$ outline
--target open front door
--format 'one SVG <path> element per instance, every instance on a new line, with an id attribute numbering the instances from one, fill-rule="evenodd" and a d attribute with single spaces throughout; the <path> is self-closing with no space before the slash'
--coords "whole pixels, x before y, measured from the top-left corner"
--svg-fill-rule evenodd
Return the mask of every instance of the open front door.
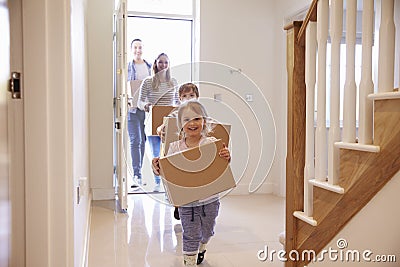
<path id="1" fill-rule="evenodd" d="M 116 175 L 118 198 L 121 210 L 127 211 L 127 168 L 125 150 L 127 138 L 126 127 L 127 105 L 127 93 L 126 89 L 127 83 L 127 64 L 126 59 L 127 55 L 126 48 L 126 0 L 119 0 L 118 11 L 116 18 L 116 71 L 115 75 L 116 83 L 116 94 L 115 117 L 116 147 L 117 147 L 116 164 Z"/>

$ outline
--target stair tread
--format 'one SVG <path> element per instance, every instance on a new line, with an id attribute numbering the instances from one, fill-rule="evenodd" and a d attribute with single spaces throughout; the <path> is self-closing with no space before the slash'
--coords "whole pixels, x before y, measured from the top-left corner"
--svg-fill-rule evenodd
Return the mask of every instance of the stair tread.
<path id="1" fill-rule="evenodd" d="M 296 211 L 293 213 L 293 217 L 294 216 L 299 219 L 311 225 L 312 226 L 316 226 L 318 225 L 317 221 L 313 219 L 313 217 L 308 216 L 302 211 Z"/>
<path id="2" fill-rule="evenodd" d="M 310 181 L 309 179 L 309 183 L 313 185 L 330 191 L 340 194 L 344 194 L 344 188 L 339 186 L 340 185 L 333 185 L 325 181 L 320 181 L 315 179 L 311 179 Z"/>
<path id="3" fill-rule="evenodd" d="M 368 99 L 377 100 L 387 99 L 391 99 L 400 98 L 400 92 L 398 91 L 394 91 L 392 92 L 386 92 L 370 94 L 368 95 Z"/>
<path id="4" fill-rule="evenodd" d="M 380 152 L 380 146 L 364 144 L 355 143 L 343 142 L 335 142 L 335 146 L 339 148 L 354 150 L 360 151 L 371 152 L 375 153 Z"/>

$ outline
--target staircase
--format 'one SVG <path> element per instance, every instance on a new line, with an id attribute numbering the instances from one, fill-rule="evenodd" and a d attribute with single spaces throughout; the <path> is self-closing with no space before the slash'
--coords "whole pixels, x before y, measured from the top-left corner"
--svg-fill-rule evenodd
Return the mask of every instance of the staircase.
<path id="1" fill-rule="evenodd" d="M 319 25 L 318 17 L 325 18 L 329 8 L 326 0 L 314 0 L 304 21 L 295 22 L 285 27 L 287 34 L 288 109 L 286 179 L 286 215 L 285 252 L 296 250 L 300 255 L 304 251 L 320 252 L 337 234 L 383 187 L 400 169 L 400 93 L 396 90 L 387 90 L 387 84 L 393 85 L 394 78 L 389 76 L 390 81 L 386 82 L 388 69 L 375 66 L 380 70 L 378 92 L 363 91 L 365 86 L 360 83 L 360 99 L 360 124 L 357 128 L 359 136 L 352 140 L 352 130 L 356 133 L 356 124 L 349 124 L 344 114 L 343 128 L 334 124 L 340 120 L 331 109 L 330 131 L 336 127 L 341 134 L 329 134 L 329 138 L 326 138 L 325 118 L 325 106 L 317 106 L 317 114 L 323 114 L 323 135 L 318 137 L 318 117 L 316 128 L 314 124 L 314 98 L 310 99 L 310 92 L 314 93 L 314 83 L 319 97 L 321 89 L 326 92 L 326 88 L 318 82 L 327 78 L 319 71 L 317 82 L 306 63 L 315 62 L 312 57 L 313 48 L 311 44 L 314 40 L 305 35 L 311 32 L 309 23 L 314 22 L 318 31 L 317 38 L 319 47 L 324 47 L 328 33 L 322 28 L 326 21 Z M 379 6 L 380 10 L 387 13 L 381 15 L 383 23 L 389 13 L 389 30 L 394 18 L 390 18 L 391 12 L 386 10 L 394 7 L 392 0 L 385 0 L 389 6 Z M 284 266 L 306 266 L 310 260 L 301 258 L 294 260 L 288 259 Z M 332 48 L 332 57 L 334 57 L 334 43 L 342 38 L 334 32 L 336 26 L 331 22 L 330 33 Z M 338 14 L 333 10 L 337 4 L 341 5 L 336 11 L 343 10 L 343 0 L 331 0 L 330 17 L 334 18 Z M 379 53 L 379 57 L 394 58 L 394 50 L 391 55 Z M 332 72 L 331 79 L 331 90 L 334 91 L 334 76 Z M 356 103 L 350 103 L 350 114 L 356 107 Z M 347 69 L 346 81 L 353 78 Z M 323 156 L 318 149 L 324 145 L 325 149 Z M 363 66 L 363 71 L 370 68 L 366 62 Z M 321 63 L 321 55 L 317 55 L 319 64 Z M 339 104 L 331 101 L 331 107 Z M 331 69 L 335 69 L 333 58 Z M 384 37 L 390 43 L 391 38 Z M 345 97 L 348 90 L 345 85 Z M 345 39 L 352 40 L 351 36 Z M 334 98 L 331 92 L 330 99 Z M 320 71 L 322 65 L 318 65 Z"/>

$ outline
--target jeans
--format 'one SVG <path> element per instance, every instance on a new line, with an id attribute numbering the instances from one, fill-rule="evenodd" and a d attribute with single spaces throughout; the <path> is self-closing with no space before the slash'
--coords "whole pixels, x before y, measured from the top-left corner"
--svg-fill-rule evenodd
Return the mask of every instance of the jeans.
<path id="1" fill-rule="evenodd" d="M 159 136 L 155 135 L 152 135 L 147 137 L 152 153 L 153 158 L 158 157 L 159 157 L 160 153 L 160 149 L 161 139 Z M 155 182 L 156 184 L 160 184 L 160 177 L 156 175 L 154 175 Z"/>
<path id="2" fill-rule="evenodd" d="M 146 137 L 144 132 L 144 128 L 145 112 L 141 110 L 137 109 L 133 112 L 128 112 L 128 129 L 130 141 L 130 146 L 132 162 L 133 174 L 139 178 L 137 179 L 141 179 L 141 170 L 143 162 L 144 153 Z"/>

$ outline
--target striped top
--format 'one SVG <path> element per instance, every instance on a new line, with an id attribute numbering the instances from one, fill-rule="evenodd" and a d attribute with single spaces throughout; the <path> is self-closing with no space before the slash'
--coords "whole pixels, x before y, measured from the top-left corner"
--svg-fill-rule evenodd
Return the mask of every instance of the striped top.
<path id="1" fill-rule="evenodd" d="M 176 79 L 172 78 L 172 82 L 174 85 L 174 87 L 170 87 L 169 83 L 165 82 L 161 82 L 158 90 L 153 90 L 152 85 L 152 77 L 146 77 L 143 81 L 140 87 L 139 95 L 137 105 L 139 109 L 144 110 L 144 106 L 148 103 L 153 105 L 170 106 L 175 106 L 179 105 L 179 100 L 178 96 L 177 83 Z"/>

